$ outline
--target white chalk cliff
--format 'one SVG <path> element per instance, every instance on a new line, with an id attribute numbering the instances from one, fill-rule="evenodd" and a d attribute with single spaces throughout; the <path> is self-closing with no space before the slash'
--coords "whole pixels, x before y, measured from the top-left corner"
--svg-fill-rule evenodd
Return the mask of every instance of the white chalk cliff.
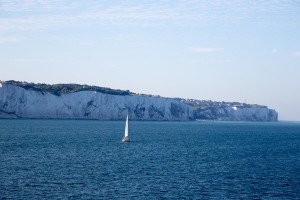
<path id="1" fill-rule="evenodd" d="M 216 108 L 214 107 L 210 107 L 202 110 L 195 110 L 194 113 L 194 118 L 197 119 L 209 120 L 228 121 L 247 121 L 266 122 L 274 122 L 278 121 L 278 114 L 275 110 L 267 108 L 268 107 L 220 107 Z"/>
<path id="2" fill-rule="evenodd" d="M 116 95 L 104 94 L 99 92 L 89 91 L 82 91 L 69 94 L 65 94 L 61 96 L 57 96 L 53 94 L 40 92 L 32 90 L 27 90 L 21 87 L 9 84 L 2 83 L 0 87 L 0 118 L 30 118 L 53 119 L 87 119 L 110 120 L 115 120 L 124 119 L 128 111 L 130 119 L 135 120 L 189 120 L 193 118 L 193 112 L 192 107 L 173 99 L 167 98 L 161 98 L 131 95 Z"/>
<path id="3" fill-rule="evenodd" d="M 179 100 L 170 98 L 154 97 L 135 95 L 115 95 L 92 91 L 82 91 L 60 95 L 55 95 L 51 93 L 32 90 L 4 82 L 0 82 L 0 118 L 27 118 L 50 119 L 86 119 L 109 120 L 117 120 L 124 119 L 128 111 L 128 113 L 131 120 L 193 120 L 197 119 L 210 120 L 233 121 L 278 121 L 278 113 L 274 110 L 270 109 L 265 106 L 253 107 L 244 107 L 240 106 L 236 107 L 230 106 L 224 107 L 209 106 L 203 109 L 199 109 Z"/>

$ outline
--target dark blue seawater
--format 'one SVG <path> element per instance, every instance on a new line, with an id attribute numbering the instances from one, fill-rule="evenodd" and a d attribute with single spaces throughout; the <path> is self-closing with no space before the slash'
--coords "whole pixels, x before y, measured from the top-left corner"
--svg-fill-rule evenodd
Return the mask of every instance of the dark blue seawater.
<path id="1" fill-rule="evenodd" d="M 300 199 L 300 123 L 281 122 L 277 123 L 245 123 L 199 122 L 130 122 L 130 137 L 133 142 L 121 144 L 125 122 L 115 121 L 30 120 L 0 120 L 0 199 L 115 199 Z"/>

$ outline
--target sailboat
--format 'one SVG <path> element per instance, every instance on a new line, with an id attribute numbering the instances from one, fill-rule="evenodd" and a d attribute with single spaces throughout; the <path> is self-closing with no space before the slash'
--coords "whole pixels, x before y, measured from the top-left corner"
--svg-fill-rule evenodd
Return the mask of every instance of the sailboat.
<path id="1" fill-rule="evenodd" d="M 125 126 L 125 130 L 124 139 L 123 137 L 122 142 L 129 142 L 128 131 L 128 114 L 127 114 Z"/>

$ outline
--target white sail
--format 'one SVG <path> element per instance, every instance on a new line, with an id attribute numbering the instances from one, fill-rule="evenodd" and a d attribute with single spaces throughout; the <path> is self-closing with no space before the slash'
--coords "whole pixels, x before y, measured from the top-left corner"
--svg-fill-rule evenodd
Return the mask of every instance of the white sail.
<path id="1" fill-rule="evenodd" d="M 124 138 L 123 137 L 122 142 L 129 142 L 128 131 L 128 114 L 127 114 L 125 127 L 125 131 Z"/>
<path id="2" fill-rule="evenodd" d="M 123 137 L 128 137 L 128 115 L 127 115 L 125 127 L 125 136 Z"/>

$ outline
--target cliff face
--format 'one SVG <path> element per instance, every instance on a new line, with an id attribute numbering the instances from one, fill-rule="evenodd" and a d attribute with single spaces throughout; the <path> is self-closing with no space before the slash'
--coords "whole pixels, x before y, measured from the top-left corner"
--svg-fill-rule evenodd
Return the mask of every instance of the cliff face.
<path id="1" fill-rule="evenodd" d="M 207 120 L 230 121 L 255 121 L 270 122 L 274 122 L 278 121 L 278 113 L 274 110 L 270 109 L 266 107 L 254 107 L 250 108 L 246 107 L 207 107 L 209 108 L 201 109 L 195 109 L 194 112 L 194 118 L 196 119 Z"/>
<path id="2" fill-rule="evenodd" d="M 28 89 L 4 82 L 0 83 L 0 118 L 29 118 L 52 119 L 87 119 L 110 120 L 117 120 L 124 119 L 128 111 L 131 120 L 196 120 L 194 119 L 207 120 L 236 121 L 278 121 L 278 115 L 276 111 L 270 109 L 265 106 L 252 105 L 243 105 L 236 102 L 230 103 L 225 103 L 206 101 L 176 99 L 146 96 L 130 95 L 115 95 L 92 91 L 80 91 L 72 93 L 67 93 L 60 96 L 44 91 L 37 91 L 33 89 Z M 113 92 L 119 94 L 123 94 L 122 91 L 112 91 L 105 89 L 105 91 Z M 239 106 L 234 106 L 236 104 Z"/>
<path id="3" fill-rule="evenodd" d="M 9 84 L 3 83 L 0 86 L 0 118 L 31 118 L 54 119 L 86 119 L 113 120 L 124 119 L 128 111 L 130 119 L 135 120 L 189 120 L 193 118 L 193 114 L 192 107 L 174 99 L 124 95 L 126 96 L 105 94 L 91 91 L 82 91 L 58 96 L 48 93 L 40 92 L 32 90 L 27 90 L 21 87 Z"/>

